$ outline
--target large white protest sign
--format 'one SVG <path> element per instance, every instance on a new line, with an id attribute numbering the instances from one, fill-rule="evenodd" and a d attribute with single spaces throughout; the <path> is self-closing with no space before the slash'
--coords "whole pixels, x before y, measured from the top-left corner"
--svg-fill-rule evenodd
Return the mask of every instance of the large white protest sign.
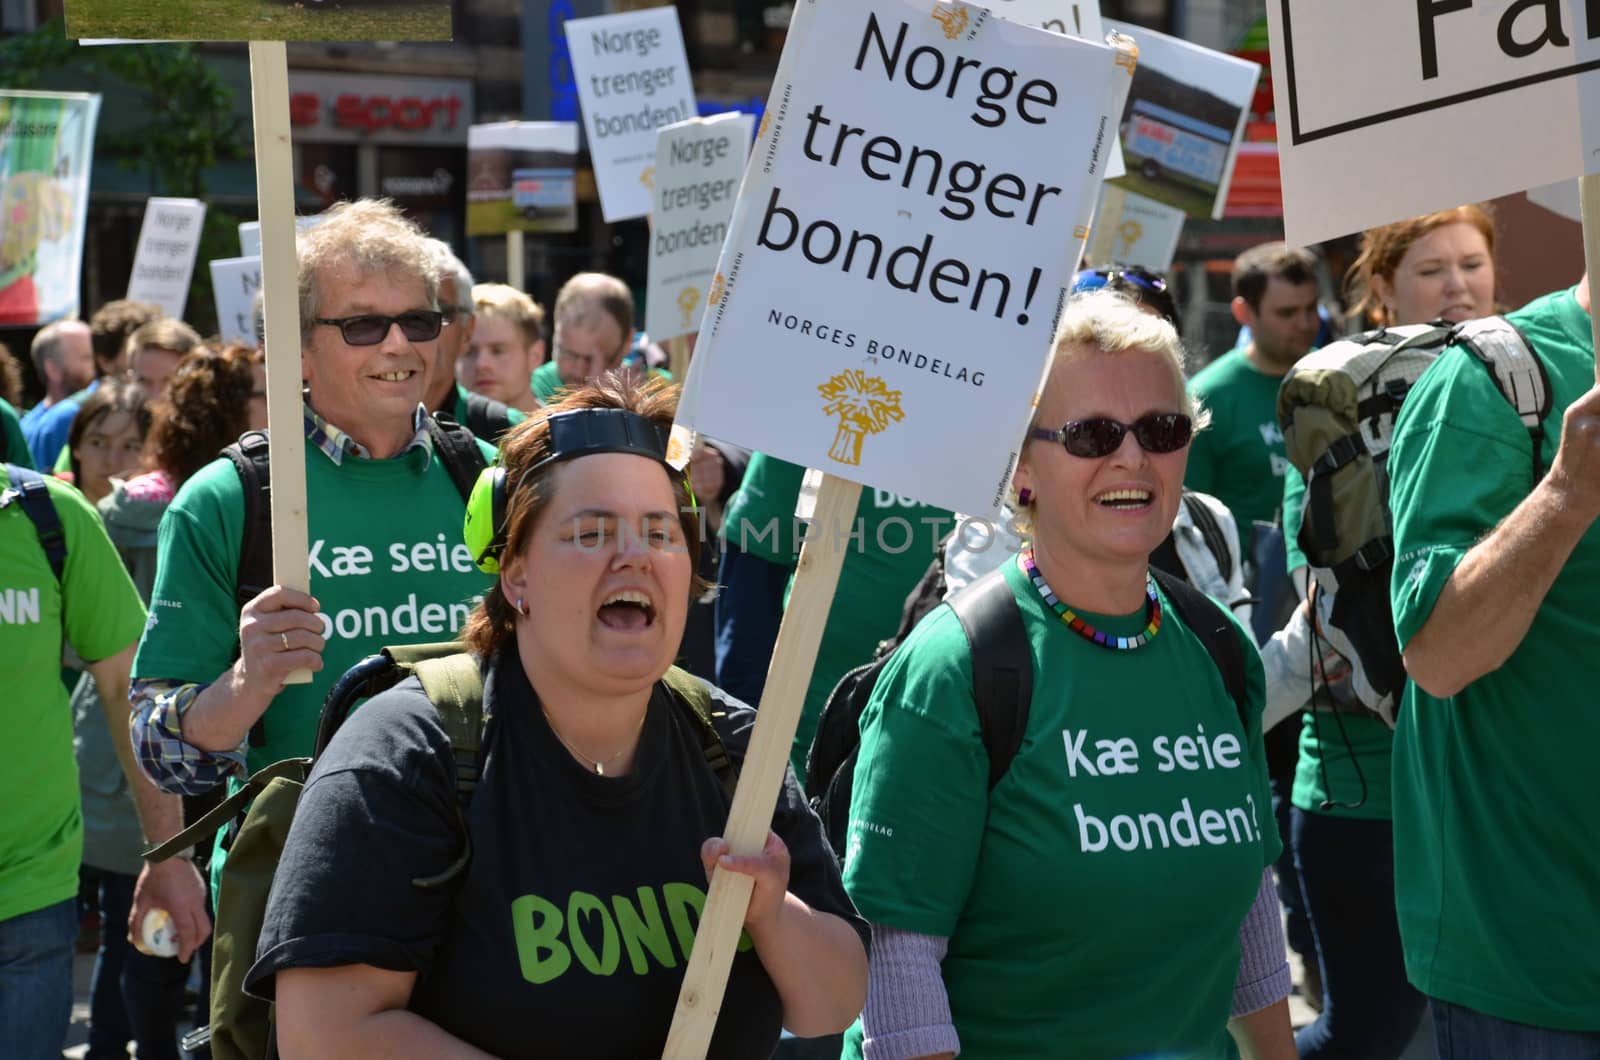
<path id="1" fill-rule="evenodd" d="M 205 204 L 194 199 L 152 197 L 148 200 L 127 289 L 128 299 L 158 304 L 169 317 L 182 319 L 206 210 Z"/>
<path id="2" fill-rule="evenodd" d="M 1378 0 L 1269 0 L 1268 9 L 1287 239 L 1296 244 L 1312 243 L 1415 215 L 1525 190 L 1600 170 L 1594 147 L 1600 146 L 1600 44 L 1600 4 L 1590 0 L 1420 0 L 1415 4 Z"/>
<path id="3" fill-rule="evenodd" d="M 1081 250 L 1134 60 L 1108 47 L 1001 20 L 966 4 L 872 0 L 800 4 L 713 284 L 679 418 L 680 425 L 945 508 L 975 513 L 995 512 L 1004 495 L 1045 364 L 1068 278 Z"/>
<path id="4" fill-rule="evenodd" d="M 729 113 L 668 126 L 659 132 L 653 199 L 650 266 L 646 302 L 646 328 L 654 340 L 663 341 L 693 332 L 698 324 L 735 202 L 750 149 L 753 119 L 749 114 Z"/>
<path id="5" fill-rule="evenodd" d="M 564 24 L 573 75 L 578 90 L 586 134 L 605 221 L 610 222 L 644 215 L 650 210 L 657 129 L 688 119 L 698 113 L 676 9 L 669 6 L 620 14 L 567 20 Z"/>
<path id="6" fill-rule="evenodd" d="M 219 334 L 225 342 L 242 342 L 253 346 L 257 344 L 252 312 L 252 301 L 261 284 L 261 260 L 259 256 L 248 256 L 240 258 L 212 260 L 209 265 L 217 314 Z"/>
<path id="7" fill-rule="evenodd" d="M 1121 144 L 1126 173 L 1116 181 L 1127 190 L 1184 211 L 1191 216 L 1221 218 L 1234 165 L 1261 72 L 1257 64 L 1131 24 L 1106 19 L 1107 28 L 1130 35 L 1139 47 L 1138 67 L 1122 116 Z"/>
<path id="8" fill-rule="evenodd" d="M 984 0 L 984 5 L 1004 19 L 1098 42 L 1104 41 L 1106 32 L 1097 0 Z M 1105 172 L 1107 179 L 1122 176 L 1125 171 L 1119 142 L 1113 140 Z"/>
<path id="9" fill-rule="evenodd" d="M 1157 272 L 1166 272 L 1171 266 L 1186 217 L 1183 211 L 1126 190 L 1114 184 L 1106 183 L 1103 188 L 1088 252 L 1091 261 L 1097 265 L 1116 264 L 1139 266 Z"/>
<path id="10" fill-rule="evenodd" d="M 1582 221 L 1578 182 L 1565 181 L 1557 183 L 1527 190 L 1526 196 L 1530 202 L 1572 221 Z"/>

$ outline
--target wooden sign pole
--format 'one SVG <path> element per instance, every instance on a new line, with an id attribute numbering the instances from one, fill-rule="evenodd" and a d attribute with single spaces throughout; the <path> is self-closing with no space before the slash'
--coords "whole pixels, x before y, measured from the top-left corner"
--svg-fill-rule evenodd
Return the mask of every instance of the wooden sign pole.
<path id="1" fill-rule="evenodd" d="M 1591 311 L 1591 338 L 1595 349 L 1600 352 L 1600 318 L 1594 313 L 1594 302 L 1597 286 L 1600 286 L 1600 174 L 1591 174 L 1580 177 L 1579 188 L 1585 263 L 1590 285 Z M 1600 357 L 1597 357 L 1595 367 L 1597 384 L 1600 384 Z"/>
<path id="2" fill-rule="evenodd" d="M 261 244 L 270 458 L 273 476 L 270 493 L 274 583 L 309 593 L 308 540 L 300 337 L 295 237 L 296 231 L 285 43 L 279 41 L 251 41 L 249 46 Z M 312 674 L 304 670 L 291 673 L 286 683 L 309 684 Z"/>
<path id="3" fill-rule="evenodd" d="M 780 629 L 753 731 L 724 836 L 735 856 L 758 854 L 764 846 L 827 616 L 833 599 L 849 538 L 843 531 L 853 526 L 862 486 L 824 474 L 810 528 L 801 552 L 789 602 Z M 752 890 L 751 877 L 718 870 L 713 874 L 663 1054 L 664 1060 L 702 1060 L 709 1048 Z"/>
<path id="4" fill-rule="evenodd" d="M 675 337 L 667 341 L 667 350 L 669 357 L 669 368 L 673 381 L 681 385 L 686 382 L 690 359 L 688 336 L 684 335 Z"/>
<path id="5" fill-rule="evenodd" d="M 525 283 L 524 232 L 520 229 L 512 229 L 506 233 L 507 277 L 507 284 L 516 290 L 526 292 Z"/>

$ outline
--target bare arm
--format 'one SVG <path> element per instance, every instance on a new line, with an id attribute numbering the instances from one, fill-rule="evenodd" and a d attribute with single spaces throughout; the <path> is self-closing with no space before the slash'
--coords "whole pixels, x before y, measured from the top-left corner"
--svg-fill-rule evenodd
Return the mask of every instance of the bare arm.
<path id="1" fill-rule="evenodd" d="M 1239 1048 L 1243 1060 L 1296 1060 L 1298 1054 L 1291 1025 L 1288 1002 L 1286 998 L 1272 1005 L 1246 1015 L 1229 1019 L 1228 1028 Z"/>
<path id="2" fill-rule="evenodd" d="M 277 1045 L 284 1060 L 313 1060 L 324 1057 L 342 1060 L 405 1058 L 410 1057 L 446 1060 L 491 1057 L 440 1029 L 435 1023 L 406 1010 L 416 979 L 415 973 L 390 971 L 363 964 L 325 968 L 288 968 L 275 973 Z"/>
<path id="3" fill-rule="evenodd" d="M 1403 658 L 1409 676 L 1431 695 L 1441 698 L 1455 695 L 1472 682 L 1502 666 L 1521 643 L 1546 596 L 1578 542 L 1600 514 L 1600 389 L 1597 385 L 1566 410 L 1561 441 L 1553 467 L 1535 488 L 1492 532 L 1465 554 L 1441 591 L 1427 620 L 1406 645 Z"/>
<path id="4" fill-rule="evenodd" d="M 323 643 L 317 602 L 305 593 L 274 586 L 255 598 L 241 612 L 239 633 L 240 655 L 236 662 L 198 695 L 183 716 L 183 740 L 206 751 L 227 751 L 238 747 L 284 685 L 286 677 L 296 669 L 321 670 Z"/>

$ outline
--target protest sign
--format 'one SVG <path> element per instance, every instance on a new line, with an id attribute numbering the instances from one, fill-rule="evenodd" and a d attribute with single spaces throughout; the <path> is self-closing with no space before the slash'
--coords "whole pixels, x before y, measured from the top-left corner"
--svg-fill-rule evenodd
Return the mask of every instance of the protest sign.
<path id="1" fill-rule="evenodd" d="M 239 342 L 254 346 L 257 342 L 252 316 L 253 298 L 261 286 L 261 260 L 259 256 L 246 256 L 241 258 L 212 260 L 209 264 L 217 315 L 219 333 L 225 342 Z"/>
<path id="2" fill-rule="evenodd" d="M 1121 187 L 1197 217 L 1221 218 L 1239 143 L 1242 139 L 1261 69 L 1257 64 L 1131 24 L 1106 19 L 1106 28 L 1130 35 L 1139 47 L 1138 65 L 1122 117 L 1121 144 L 1126 173 L 1116 180 Z"/>
<path id="3" fill-rule="evenodd" d="M 1096 0 L 987 0 L 984 4 L 997 15 L 1008 20 L 1097 42 L 1105 41 L 1106 30 Z M 1121 176 L 1125 173 L 1119 140 L 1113 140 L 1105 172 L 1107 179 Z"/>
<path id="4" fill-rule="evenodd" d="M 981 8 L 878 0 L 859 6 L 811 2 L 798 7 L 769 108 L 717 269 L 679 419 L 711 435 L 953 510 L 993 513 L 1003 497 L 1070 274 L 1087 231 L 1127 75 L 1111 48 L 999 20 Z M 782 419 L 758 396 L 816 394 Z"/>
<path id="5" fill-rule="evenodd" d="M 1600 146 L 1599 67 L 1600 6 L 1594 3 L 1434 1 L 1412 5 L 1383 0 L 1273 0 L 1267 5 L 1278 116 L 1286 236 L 1291 243 L 1306 245 L 1419 214 L 1535 188 L 1600 169 L 1593 147 Z"/>
<path id="6" fill-rule="evenodd" d="M 574 232 L 577 227 L 576 186 L 576 159 L 578 148 L 578 126 L 572 122 L 527 122 L 513 121 L 470 126 L 468 133 L 467 234 L 472 235 L 498 235 L 513 232 Z"/>
<path id="7" fill-rule="evenodd" d="M 261 248 L 260 222 L 243 222 L 238 225 L 242 254 L 247 257 L 259 257 Z"/>
<path id="8" fill-rule="evenodd" d="M 667 126 L 658 134 L 652 215 L 650 264 L 646 300 L 646 329 L 653 339 L 661 343 L 697 329 L 749 153 L 754 120 L 749 114 L 731 113 Z"/>
<path id="9" fill-rule="evenodd" d="M 0 90 L 0 325 L 33 326 L 78 314 L 83 242 L 95 127 L 100 103 L 100 95 L 28 92 Z"/>
<path id="10" fill-rule="evenodd" d="M 151 43 L 169 41 L 242 41 L 246 40 L 303 41 L 448 41 L 453 38 L 450 0 L 393 0 L 356 4 L 320 2 L 293 3 L 282 0 L 232 0 L 220 4 L 210 0 L 145 0 L 132 4 L 119 0 L 66 0 L 66 36 L 87 43 Z"/>
<path id="11" fill-rule="evenodd" d="M 1573 221 L 1582 221 L 1578 182 L 1565 181 L 1560 183 L 1529 189 L 1526 194 L 1529 201 L 1545 209 Z"/>
<path id="12" fill-rule="evenodd" d="M 612 15 L 566 20 L 564 27 L 604 218 L 608 223 L 649 213 L 657 129 L 696 116 L 697 108 L 676 10 L 670 6 Z"/>
<path id="13" fill-rule="evenodd" d="M 1115 184 L 1106 183 L 1103 188 L 1088 251 L 1089 260 L 1098 265 L 1110 264 L 1135 265 L 1164 274 L 1171 267 L 1186 216 L 1182 211 L 1124 189 Z"/>
<path id="14" fill-rule="evenodd" d="M 1047 360 L 1067 281 L 1082 247 L 1134 55 L 993 17 L 984 7 L 922 0 L 802 0 L 796 9 L 757 142 L 716 271 L 668 456 L 688 458 L 683 434 L 696 430 L 824 471 L 815 513 L 818 529 L 806 537 L 725 835 L 733 855 L 756 854 L 764 843 L 864 482 L 949 509 L 994 513 L 1004 497 Z M 701 1058 L 708 1048 L 751 890 L 751 877 L 719 871 L 712 878 L 663 1056 Z"/>
<path id="15" fill-rule="evenodd" d="M 168 316 L 183 320 L 188 290 L 201 235 L 206 208 L 204 202 L 194 199 L 152 197 L 148 200 L 127 288 L 126 298 L 158 304 Z"/>

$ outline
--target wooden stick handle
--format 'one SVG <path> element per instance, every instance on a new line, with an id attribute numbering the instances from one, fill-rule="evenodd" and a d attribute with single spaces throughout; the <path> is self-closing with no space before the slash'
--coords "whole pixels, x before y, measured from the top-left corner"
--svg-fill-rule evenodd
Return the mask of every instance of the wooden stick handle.
<path id="1" fill-rule="evenodd" d="M 1600 352 L 1600 317 L 1595 316 L 1593 303 L 1596 285 L 1600 280 L 1600 174 L 1591 174 L 1580 177 L 1579 185 L 1585 264 L 1590 286 L 1591 308 L 1591 339 L 1595 349 Z M 1600 384 L 1600 357 L 1596 357 L 1596 382 Z"/>
<path id="2" fill-rule="evenodd" d="M 525 233 L 520 229 L 513 229 L 506 234 L 507 280 L 508 285 L 520 291 L 525 291 L 525 266 L 524 241 Z"/>
<path id="3" fill-rule="evenodd" d="M 690 358 L 688 335 L 674 337 L 667 341 L 667 350 L 669 357 L 669 368 L 674 382 L 681 385 L 686 381 Z"/>
<path id="4" fill-rule="evenodd" d="M 251 41 L 249 45 L 264 296 L 269 449 L 272 478 L 270 493 L 274 583 L 309 592 L 309 554 L 306 493 L 304 416 L 301 392 L 300 337 L 295 239 L 294 184 L 290 138 L 286 52 L 282 41 Z M 291 672 L 285 683 L 304 684 L 313 679 L 309 670 Z"/>
<path id="5" fill-rule="evenodd" d="M 776 645 L 724 837 L 735 856 L 758 854 L 764 847 L 822 634 L 837 585 L 862 486 L 824 474 Z M 663 1054 L 664 1060 L 702 1060 L 709 1048 L 752 889 L 751 879 L 738 873 L 714 872 Z"/>

